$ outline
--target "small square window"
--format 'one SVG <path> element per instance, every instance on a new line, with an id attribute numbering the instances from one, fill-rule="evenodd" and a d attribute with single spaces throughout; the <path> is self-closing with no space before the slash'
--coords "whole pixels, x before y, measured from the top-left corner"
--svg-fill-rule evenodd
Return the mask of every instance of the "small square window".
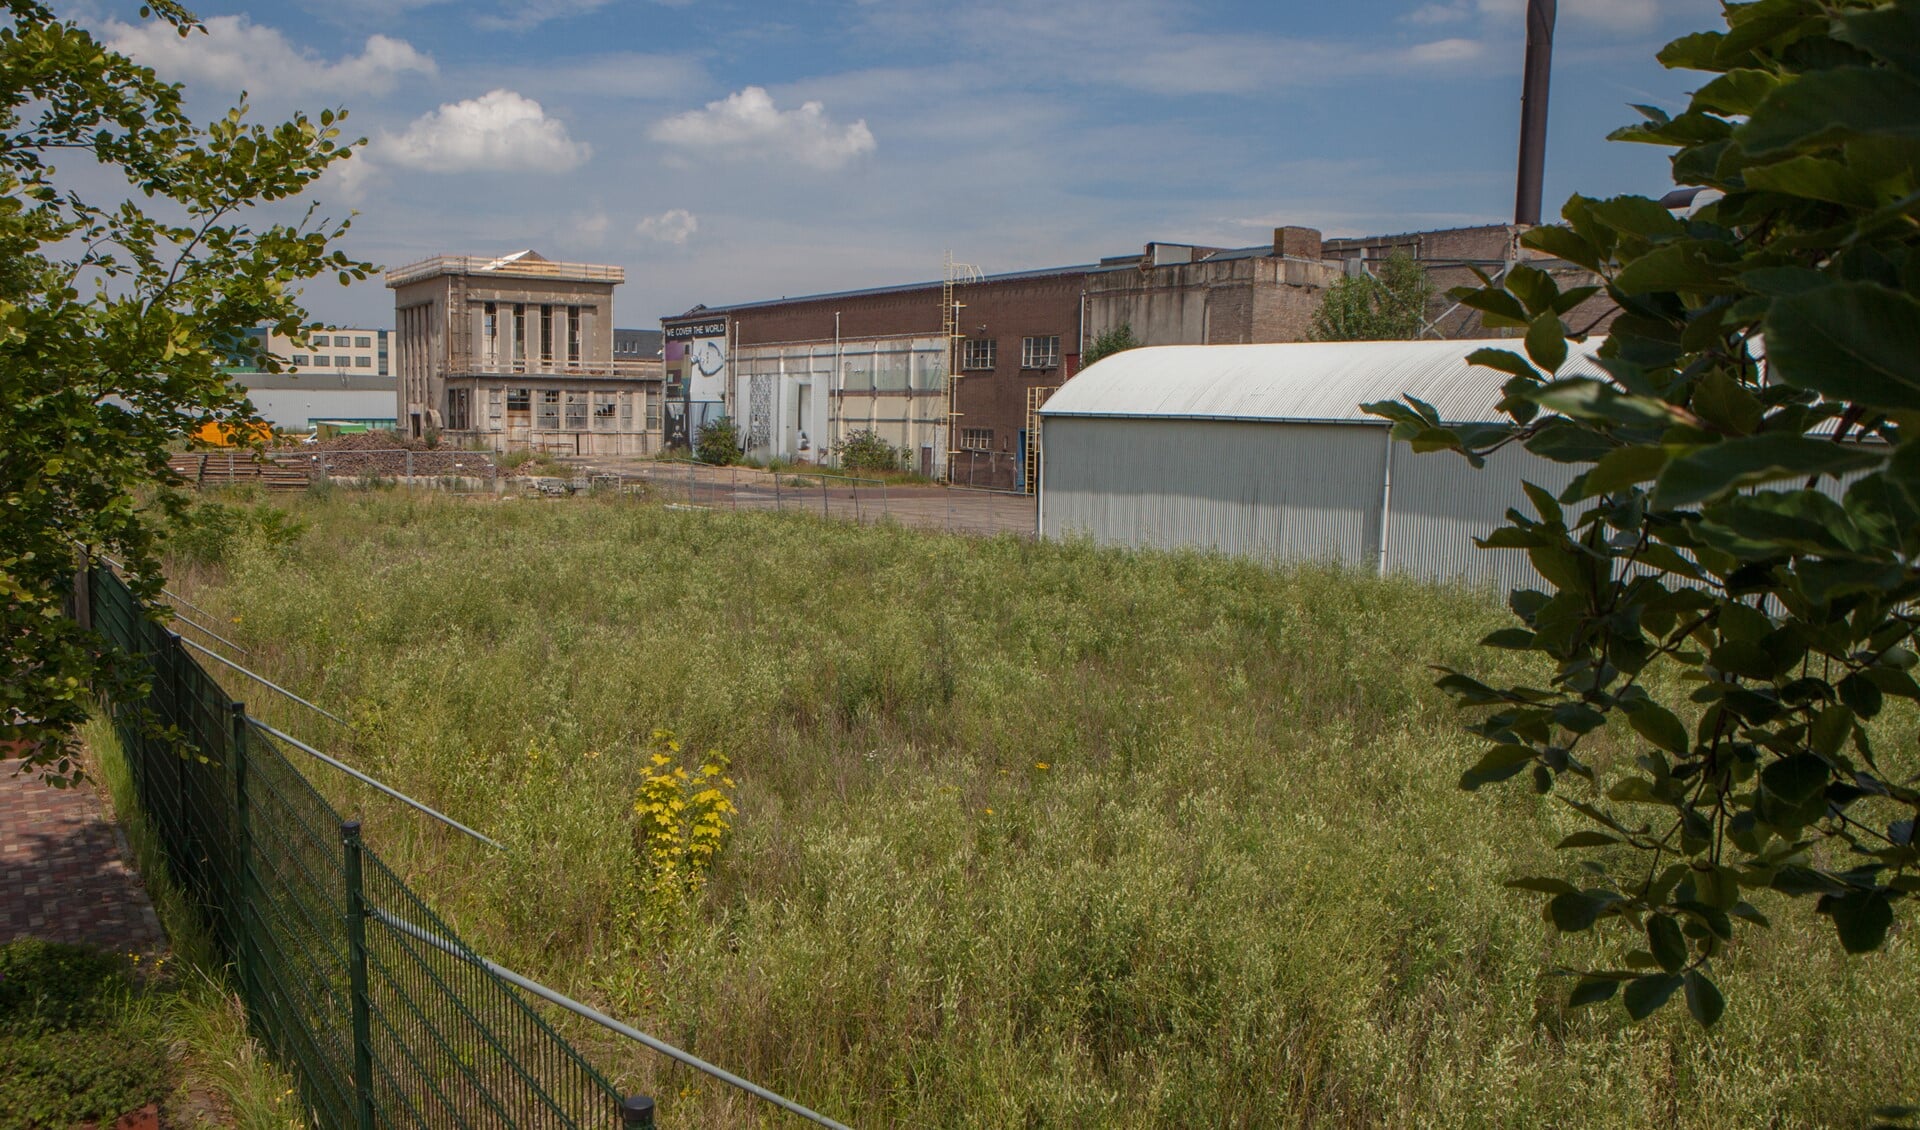
<path id="1" fill-rule="evenodd" d="M 315 335 L 312 340 L 311 344 L 317 347 L 329 347 L 332 343 L 331 338 L 327 335 Z"/>
<path id="2" fill-rule="evenodd" d="M 992 451 L 993 430 L 989 428 L 964 428 L 962 432 L 961 448 L 966 450 L 981 451 Z"/>
<path id="3" fill-rule="evenodd" d="M 357 336 L 354 340 L 354 348 L 365 349 L 372 347 L 372 339 L 368 336 Z"/>
<path id="4" fill-rule="evenodd" d="M 372 358 L 367 356 L 358 356 L 353 359 L 355 368 L 372 368 Z"/>
<path id="5" fill-rule="evenodd" d="M 506 407 L 508 412 L 529 412 L 531 405 L 531 390 L 526 388 L 512 388 L 507 390 Z"/>

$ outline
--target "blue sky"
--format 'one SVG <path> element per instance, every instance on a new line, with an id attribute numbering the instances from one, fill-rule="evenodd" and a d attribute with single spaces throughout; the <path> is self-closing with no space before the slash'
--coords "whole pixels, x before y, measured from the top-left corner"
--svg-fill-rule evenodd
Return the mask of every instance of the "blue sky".
<path id="1" fill-rule="evenodd" d="M 700 302 L 714 304 L 936 278 L 945 250 L 990 272 L 1090 261 L 1159 239 L 1239 246 L 1261 243 L 1283 222 L 1348 236 L 1501 221 L 1511 217 L 1524 0 L 1351 0 L 1327 3 L 1232 0 L 292 0 L 198 3 L 211 34 L 183 41 L 98 0 L 78 0 L 72 9 L 113 43 L 187 86 L 192 108 L 214 115 L 245 88 L 260 116 L 344 106 L 368 149 L 314 190 L 327 214 L 359 211 L 347 249 L 389 267 L 436 254 L 496 254 L 531 246 L 550 257 L 622 264 L 629 280 L 615 296 L 618 322 L 641 327 Z M 1663 70 L 1652 57 L 1664 41 L 1718 23 L 1716 0 L 1561 0 L 1546 182 L 1549 213 L 1570 194 L 1661 193 L 1669 183 L 1663 151 L 1603 140 L 1641 102 L 1677 109 L 1698 76 Z M 336 324 L 391 324 L 391 292 L 369 283 L 308 292 L 313 315 Z"/>

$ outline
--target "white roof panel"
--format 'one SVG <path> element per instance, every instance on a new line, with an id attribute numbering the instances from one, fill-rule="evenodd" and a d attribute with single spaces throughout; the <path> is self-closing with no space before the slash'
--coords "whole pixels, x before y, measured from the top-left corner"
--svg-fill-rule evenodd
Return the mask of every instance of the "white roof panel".
<path id="1" fill-rule="evenodd" d="M 1491 422 L 1503 419 L 1496 407 L 1508 374 L 1467 364 L 1466 356 L 1483 347 L 1525 352 L 1519 339 L 1468 340 L 1163 346 L 1132 349 L 1104 358 L 1066 382 L 1041 408 L 1041 416 L 1166 417 L 1264 421 L 1386 423 L 1361 411 L 1360 404 L 1412 395 L 1432 405 L 1444 422 Z M 1605 339 L 1597 336 L 1575 346 L 1560 375 L 1605 376 L 1590 359 Z"/>

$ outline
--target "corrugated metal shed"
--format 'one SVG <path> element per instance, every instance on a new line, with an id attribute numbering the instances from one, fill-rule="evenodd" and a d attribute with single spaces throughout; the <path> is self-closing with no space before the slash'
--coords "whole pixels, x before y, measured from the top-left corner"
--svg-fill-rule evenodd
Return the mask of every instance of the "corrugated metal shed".
<path id="1" fill-rule="evenodd" d="M 1498 452 L 1478 472 L 1454 455 L 1419 456 L 1389 439 L 1387 422 L 1361 412 L 1359 404 L 1411 395 L 1428 402 L 1449 422 L 1494 422 L 1506 374 L 1470 366 L 1465 358 L 1479 347 L 1520 348 L 1509 340 L 1161 347 L 1132 350 L 1104 359 L 1073 378 L 1045 404 L 1039 510 L 1042 536 L 1088 535 L 1102 544 L 1161 548 L 1194 547 L 1271 560 L 1327 560 L 1371 570 L 1510 587 L 1539 583 L 1524 553 L 1481 550 L 1472 543 L 1500 524 L 1507 507 L 1528 507 L 1521 484 L 1528 480 L 1558 493 L 1576 470 L 1515 447 Z M 1602 376 L 1590 359 L 1601 342 L 1592 339 L 1562 372 Z"/>
<path id="2" fill-rule="evenodd" d="M 1317 343 L 1149 347 L 1126 351 L 1103 359 L 1069 380 L 1041 409 L 1042 418 L 1067 416 L 1144 417 L 1261 421 L 1382 423 L 1361 411 L 1360 404 L 1412 395 L 1428 403 L 1448 422 L 1485 422 L 1501 419 L 1496 409 L 1507 374 L 1470 365 L 1465 359 L 1480 347 L 1523 351 L 1518 339 Z M 1562 374 L 1605 377 L 1590 359 L 1605 339 L 1594 337 L 1576 348 Z"/>

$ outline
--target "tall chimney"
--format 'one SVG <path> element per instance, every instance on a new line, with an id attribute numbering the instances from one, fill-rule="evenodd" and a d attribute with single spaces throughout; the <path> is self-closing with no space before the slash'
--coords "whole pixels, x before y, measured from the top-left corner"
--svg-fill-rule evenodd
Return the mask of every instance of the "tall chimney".
<path id="1" fill-rule="evenodd" d="M 1516 224 L 1536 225 L 1540 222 L 1543 184 L 1552 47 L 1557 11 L 1556 0 L 1529 0 L 1527 8 L 1527 33 L 1524 69 L 1515 217 Z"/>

